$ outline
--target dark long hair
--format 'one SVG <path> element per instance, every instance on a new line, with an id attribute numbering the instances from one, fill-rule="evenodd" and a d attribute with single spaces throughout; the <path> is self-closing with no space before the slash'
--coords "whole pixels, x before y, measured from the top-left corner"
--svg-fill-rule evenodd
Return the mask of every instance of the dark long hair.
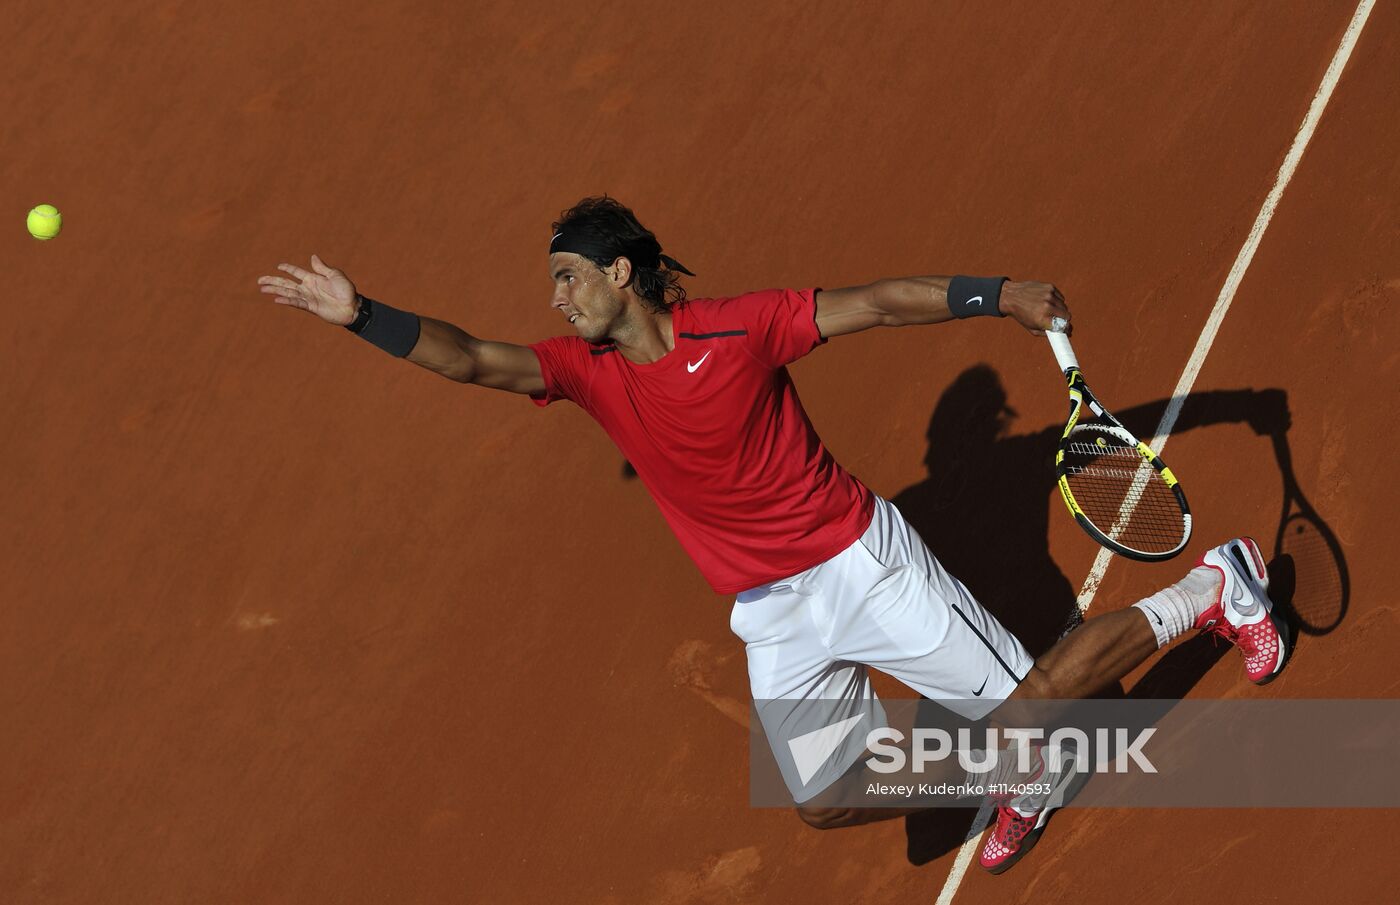
<path id="1" fill-rule="evenodd" d="M 656 309 L 664 309 L 686 297 L 685 289 L 679 283 L 681 274 L 670 266 L 671 262 L 662 255 L 662 247 L 652 232 L 644 227 L 629 208 L 614 199 L 605 196 L 585 198 L 561 214 L 551 227 L 553 234 L 564 232 L 586 238 L 608 250 L 610 254 L 583 254 L 599 268 L 610 266 L 617 257 L 627 257 L 633 267 L 633 281 L 637 293 Z"/>

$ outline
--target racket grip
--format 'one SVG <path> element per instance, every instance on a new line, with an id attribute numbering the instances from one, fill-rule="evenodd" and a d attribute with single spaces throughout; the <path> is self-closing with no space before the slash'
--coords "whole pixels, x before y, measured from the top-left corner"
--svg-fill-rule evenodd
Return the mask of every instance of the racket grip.
<path id="1" fill-rule="evenodd" d="M 1063 332 L 1065 324 L 1061 318 L 1055 318 L 1051 329 L 1045 334 L 1050 344 L 1060 369 L 1065 372 L 1079 369 L 1079 365 L 1068 336 Z"/>

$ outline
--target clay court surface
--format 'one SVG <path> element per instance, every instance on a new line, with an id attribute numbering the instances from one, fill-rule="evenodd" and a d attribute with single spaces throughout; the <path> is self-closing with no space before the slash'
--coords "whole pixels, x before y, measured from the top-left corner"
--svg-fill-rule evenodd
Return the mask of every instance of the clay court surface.
<path id="1" fill-rule="evenodd" d="M 582 411 L 445 382 L 257 293 L 256 277 L 317 251 L 374 297 L 520 343 L 569 331 L 549 302 L 544 253 L 552 216 L 588 193 L 622 198 L 693 271 L 694 298 L 773 286 L 839 286 L 912 273 L 1001 273 L 1056 282 L 1076 314 L 1076 350 L 1099 397 L 1123 410 L 1169 398 L 1355 8 L 1352 3 L 701 4 L 380 3 L 20 3 L 6 8 L 0 269 L 7 279 L 0 347 L 0 459 L 7 475 L 0 532 L 0 899 L 7 903 L 306 902 L 932 902 L 944 888 L 972 812 L 818 834 L 784 811 L 748 807 L 747 677 L 725 600 L 710 592 L 604 434 Z M 1193 500 L 1199 550 L 1237 533 L 1253 533 L 1277 562 L 1283 480 L 1276 437 L 1285 436 L 1298 486 L 1338 540 L 1349 579 L 1341 590 L 1320 563 L 1290 564 L 1336 628 L 1304 636 L 1279 682 L 1249 688 L 1235 658 L 1189 648 L 1183 663 L 1128 677 L 1194 697 L 1373 698 L 1399 694 L 1393 404 L 1400 373 L 1400 120 L 1395 116 L 1400 3 L 1379 0 L 1220 330 L 1166 456 Z M 896 500 L 944 561 L 1037 650 L 1063 622 L 1098 549 L 1066 516 L 1046 475 L 1065 396 L 1046 343 L 1003 321 L 841 337 L 792 368 L 809 412 L 838 459 L 879 494 Z M 1400 872 L 1384 841 L 1386 812 L 1277 810 L 1064 811 L 1029 858 L 1001 878 L 970 869 L 955 902 L 1391 902 Z M 1155 566 L 1114 561 L 1089 613 L 1122 607 L 1180 576 L 1185 559 Z M 24 211 L 43 201 L 63 210 L 63 236 L 41 245 L 22 231 Z M 980 364 L 969 397 L 944 397 L 959 375 Z"/>

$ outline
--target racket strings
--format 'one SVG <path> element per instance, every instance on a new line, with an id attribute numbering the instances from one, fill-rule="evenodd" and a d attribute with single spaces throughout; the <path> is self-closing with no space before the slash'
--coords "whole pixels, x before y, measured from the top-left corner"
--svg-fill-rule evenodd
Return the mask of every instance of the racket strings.
<path id="1" fill-rule="evenodd" d="M 1168 552 L 1180 546 L 1185 530 L 1184 515 L 1173 490 L 1136 448 L 1110 433 L 1096 431 L 1086 426 L 1079 431 L 1094 437 L 1067 442 L 1063 468 L 1072 496 L 1086 518 L 1102 533 L 1122 545 L 1146 553 Z"/>
<path id="2" fill-rule="evenodd" d="M 1093 456 L 1103 459 L 1114 457 L 1136 463 L 1142 461 L 1136 447 L 1123 445 L 1105 440 L 1102 445 L 1097 442 L 1071 441 L 1068 445 L 1068 452 L 1086 456 Z"/>

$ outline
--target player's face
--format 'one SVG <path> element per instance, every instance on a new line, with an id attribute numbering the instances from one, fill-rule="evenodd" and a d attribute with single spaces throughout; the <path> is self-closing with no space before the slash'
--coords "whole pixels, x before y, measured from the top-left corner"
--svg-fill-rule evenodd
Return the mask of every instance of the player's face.
<path id="1" fill-rule="evenodd" d="M 607 337 L 616 319 L 623 312 L 623 302 L 604 272 L 589 260 L 573 253 L 555 253 L 550 256 L 550 270 L 554 287 L 551 305 L 562 313 L 584 339 L 595 342 Z"/>

